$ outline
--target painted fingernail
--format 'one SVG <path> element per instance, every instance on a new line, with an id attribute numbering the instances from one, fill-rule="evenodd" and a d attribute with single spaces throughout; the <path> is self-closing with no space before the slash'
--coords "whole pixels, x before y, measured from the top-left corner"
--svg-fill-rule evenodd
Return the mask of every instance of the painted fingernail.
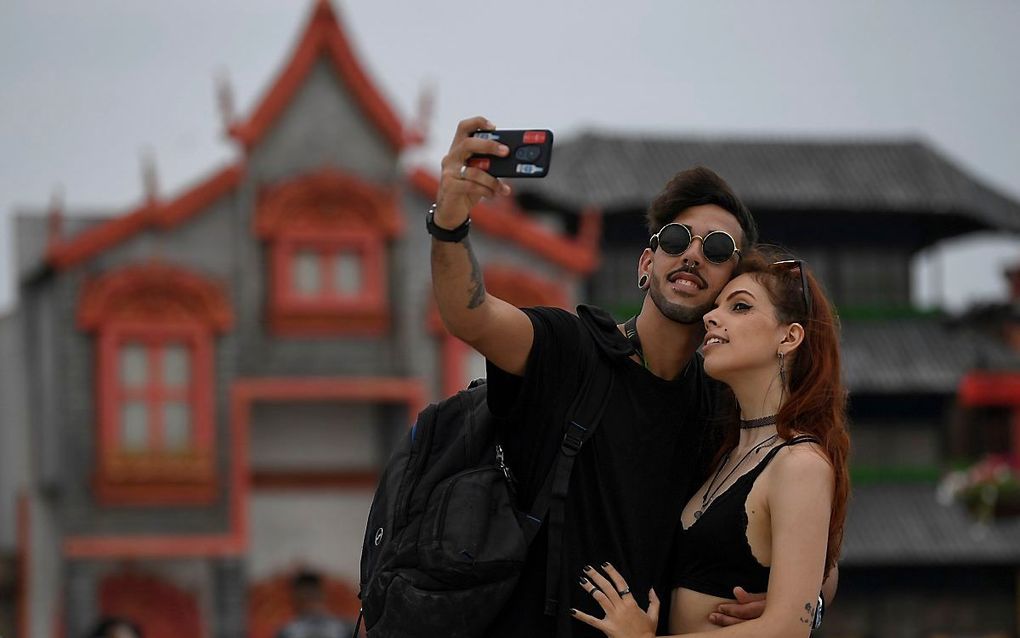
<path id="1" fill-rule="evenodd" d="M 583 569 L 583 571 L 588 572 L 592 571 L 593 568 L 589 565 L 586 565 Z"/>
<path id="2" fill-rule="evenodd" d="M 571 615 L 577 615 L 577 610 L 573 608 L 571 608 L 568 610 Z"/>
<path id="3" fill-rule="evenodd" d="M 588 584 L 588 579 L 582 576 L 582 577 L 579 578 L 579 583 L 582 585 Z"/>
<path id="4" fill-rule="evenodd" d="M 604 568 L 609 567 L 610 565 L 610 563 L 608 562 L 604 562 L 600 565 Z"/>

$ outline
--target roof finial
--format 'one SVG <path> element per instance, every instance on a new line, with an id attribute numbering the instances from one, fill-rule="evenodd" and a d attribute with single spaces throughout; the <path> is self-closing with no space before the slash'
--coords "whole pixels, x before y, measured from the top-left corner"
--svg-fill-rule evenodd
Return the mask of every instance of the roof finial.
<path id="1" fill-rule="evenodd" d="M 142 151 L 140 156 L 143 193 L 146 200 L 150 205 L 155 203 L 158 199 L 158 178 L 154 150 L 150 147 L 145 147 Z"/>
<path id="2" fill-rule="evenodd" d="M 217 102 L 224 129 L 229 132 L 234 124 L 235 119 L 234 96 L 229 74 L 226 69 L 222 69 L 216 74 L 215 81 Z"/>
<path id="3" fill-rule="evenodd" d="M 435 99 L 436 86 L 434 80 L 424 80 L 420 88 L 417 105 L 417 111 L 407 130 L 407 145 L 412 146 L 422 146 L 427 142 L 432 116 Z"/>
<path id="4" fill-rule="evenodd" d="M 51 197 L 50 207 L 48 215 L 48 243 L 51 248 L 61 244 L 63 240 L 64 222 L 64 194 L 63 187 L 59 184 L 54 187 Z"/>

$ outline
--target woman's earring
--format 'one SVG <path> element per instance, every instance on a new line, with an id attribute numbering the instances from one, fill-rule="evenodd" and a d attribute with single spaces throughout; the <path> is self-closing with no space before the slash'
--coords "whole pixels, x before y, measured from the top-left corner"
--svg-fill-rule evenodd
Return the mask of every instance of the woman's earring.
<path id="1" fill-rule="evenodd" d="M 779 361 L 779 369 L 781 380 L 784 385 L 786 384 L 785 367 L 784 355 L 780 350 L 777 354 Z"/>
<path id="2" fill-rule="evenodd" d="M 649 275 L 646 273 L 640 276 L 638 283 L 638 288 L 642 290 L 646 289 L 648 285 Z"/>

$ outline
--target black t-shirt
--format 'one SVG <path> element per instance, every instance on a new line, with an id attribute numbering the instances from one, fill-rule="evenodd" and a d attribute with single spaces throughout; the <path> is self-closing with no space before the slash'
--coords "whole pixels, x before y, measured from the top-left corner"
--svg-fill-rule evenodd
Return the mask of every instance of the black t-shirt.
<path id="1" fill-rule="evenodd" d="M 507 417 L 505 455 L 520 484 L 518 493 L 523 504 L 530 504 L 558 453 L 568 410 L 578 391 L 587 364 L 611 366 L 614 382 L 603 419 L 575 460 L 567 501 L 559 592 L 560 612 L 556 618 L 543 615 L 548 536 L 543 528 L 532 547 L 517 589 L 490 631 L 490 636 L 602 636 L 567 613 L 570 606 L 601 617 L 601 609 L 577 584 L 583 566 L 609 561 L 627 578 L 637 602 L 646 607 L 649 588 L 665 579 L 674 534 L 683 507 L 714 448 L 706 423 L 715 389 L 703 373 L 701 356 L 696 354 L 677 380 L 663 381 L 629 358 L 633 348 L 606 312 L 589 306 L 579 306 L 577 315 L 555 308 L 524 309 L 534 325 L 534 343 L 522 378 L 488 364 L 488 402 L 493 413 Z M 594 338 L 600 356 L 593 362 L 591 342 Z M 668 600 L 668 592 L 658 590 L 661 600 Z"/>

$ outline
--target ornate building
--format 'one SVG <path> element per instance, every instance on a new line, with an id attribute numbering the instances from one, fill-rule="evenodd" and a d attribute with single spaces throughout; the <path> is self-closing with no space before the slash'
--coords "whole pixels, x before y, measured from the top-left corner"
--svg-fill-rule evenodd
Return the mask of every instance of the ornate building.
<path id="1" fill-rule="evenodd" d="M 439 184 L 431 171 L 405 168 L 400 160 L 415 138 L 363 71 L 329 2 L 319 0 L 283 69 L 249 116 L 229 123 L 237 160 L 170 199 L 151 198 L 135 209 L 113 216 L 22 214 L 16 221 L 20 307 L 3 321 L 3 428 L 10 443 L 3 477 L 5 552 L 18 556 L 20 637 L 81 636 L 101 613 L 136 618 L 150 638 L 269 636 L 290 616 L 288 578 L 306 566 L 326 574 L 330 600 L 338 614 L 355 615 L 359 555 L 368 506 L 388 450 L 425 402 L 466 384 L 480 367 L 469 349 L 443 331 L 432 301 L 423 215 Z M 584 233 L 570 237 L 545 230 L 510 201 L 475 209 L 473 243 L 484 264 L 489 290 L 518 304 L 573 306 L 598 259 L 598 216 L 588 215 Z"/>

